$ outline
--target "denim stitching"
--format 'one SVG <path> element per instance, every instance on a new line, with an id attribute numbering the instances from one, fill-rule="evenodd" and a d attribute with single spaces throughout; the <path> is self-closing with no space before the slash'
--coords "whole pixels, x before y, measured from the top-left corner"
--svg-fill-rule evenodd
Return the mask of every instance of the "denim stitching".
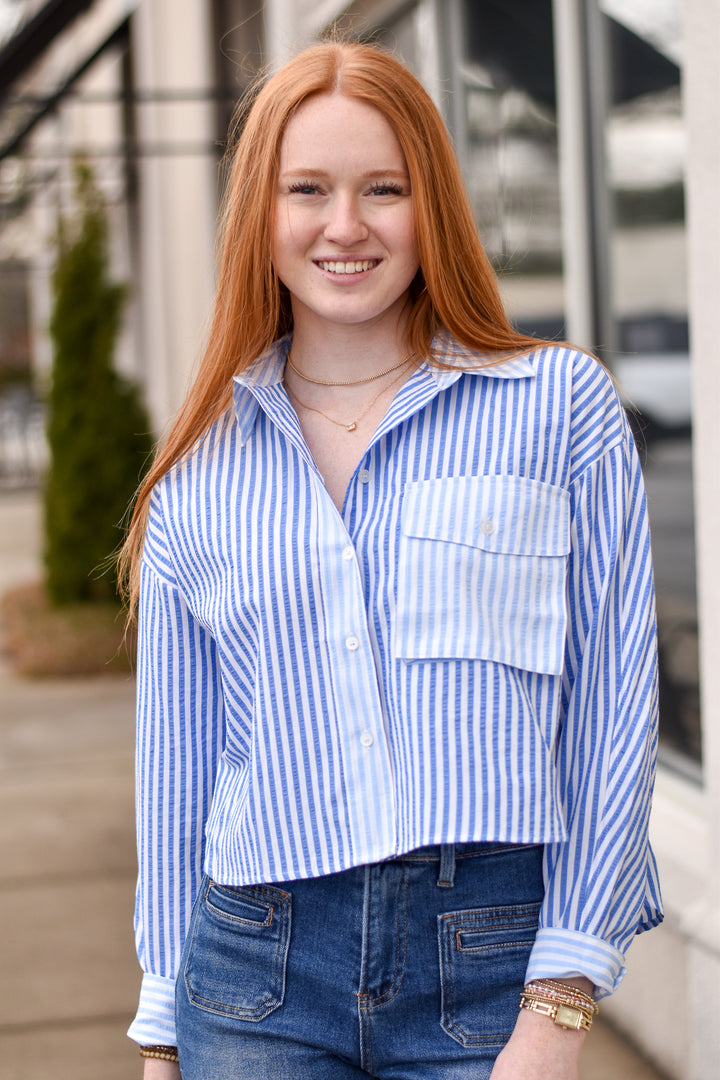
<path id="1" fill-rule="evenodd" d="M 189 962 L 193 952 L 197 933 L 197 920 L 193 920 L 190 948 L 184 974 L 184 981 L 189 1000 L 196 1007 L 213 1014 L 256 1022 L 263 1019 L 281 1005 L 284 999 L 286 976 L 286 962 L 289 945 L 290 932 L 289 921 L 291 917 L 290 894 L 271 887 L 268 891 L 262 886 L 252 886 L 256 892 L 274 896 L 276 900 L 280 897 L 285 917 L 285 931 L 274 947 L 273 976 L 274 994 L 255 1009 L 237 1006 L 205 997 L 193 989 L 190 982 Z M 228 920 L 253 925 L 271 925 L 251 922 L 230 916 L 220 910 L 221 915 Z M 204 898 L 207 906 L 217 911 L 208 901 L 209 892 L 216 883 L 209 879 Z"/>
<path id="2" fill-rule="evenodd" d="M 390 985 L 384 993 L 377 997 L 373 997 L 366 991 L 356 992 L 361 1037 L 360 1042 L 360 1055 L 361 1067 L 369 1073 L 373 1073 L 372 1012 L 393 1001 L 399 993 L 403 982 L 407 952 L 407 909 L 410 878 L 410 868 L 402 867 L 398 883 L 396 908 L 397 918 L 395 937 L 395 963 Z M 368 903 L 363 922 L 364 957 L 371 947 L 369 939 L 369 916 L 372 905 L 372 869 L 368 868 L 367 887 Z"/>
<path id="3" fill-rule="evenodd" d="M 400 991 L 403 982 L 407 952 L 407 901 L 409 889 L 409 873 L 404 870 L 398 888 L 397 921 L 396 934 L 395 967 L 389 988 L 379 997 L 371 998 L 369 994 L 362 995 L 366 1000 L 364 1007 L 370 1011 L 395 999 Z"/>
<path id="4" fill-rule="evenodd" d="M 441 1025 L 450 1036 L 465 1046 L 490 1046 L 507 1043 L 507 1037 L 499 1032 L 485 1035 L 468 1033 L 458 1022 L 455 1013 L 452 943 L 454 939 L 459 952 L 479 952 L 510 947 L 525 947 L 530 941 L 524 940 L 459 949 L 459 936 L 463 931 L 488 929 L 495 932 L 501 920 L 507 920 L 510 912 L 517 911 L 519 918 L 515 924 L 519 930 L 530 928 L 528 917 L 532 911 L 537 919 L 539 904 L 508 905 L 506 909 L 489 909 L 493 914 L 483 914 L 484 908 L 473 912 L 450 912 L 438 917 L 441 968 L 440 973 L 443 1006 L 441 1012 Z M 453 933 L 453 922 L 462 924 Z"/>

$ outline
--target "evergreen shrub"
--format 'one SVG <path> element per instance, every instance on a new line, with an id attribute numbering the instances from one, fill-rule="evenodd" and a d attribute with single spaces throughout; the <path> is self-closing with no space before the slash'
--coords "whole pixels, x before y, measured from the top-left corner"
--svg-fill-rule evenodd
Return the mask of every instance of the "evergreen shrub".
<path id="1" fill-rule="evenodd" d="M 126 288 L 110 278 L 107 208 L 88 165 L 76 165 L 77 217 L 61 223 L 58 238 L 58 255 L 52 278 L 53 305 L 49 330 L 53 347 L 53 371 L 48 403 L 48 438 L 51 460 L 45 488 L 45 562 L 47 594 L 55 604 L 117 599 L 113 556 L 122 538 L 121 525 L 152 448 L 149 421 L 137 388 L 114 369 L 114 352 L 126 298 Z"/>

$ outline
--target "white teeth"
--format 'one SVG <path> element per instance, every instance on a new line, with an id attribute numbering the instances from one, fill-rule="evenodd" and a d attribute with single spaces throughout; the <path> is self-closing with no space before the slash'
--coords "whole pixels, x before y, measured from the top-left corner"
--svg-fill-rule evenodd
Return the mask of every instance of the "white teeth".
<path id="1" fill-rule="evenodd" d="M 378 260 L 358 260 L 349 262 L 331 261 L 318 261 L 320 268 L 331 273 L 342 274 L 351 274 L 363 272 L 377 265 Z"/>

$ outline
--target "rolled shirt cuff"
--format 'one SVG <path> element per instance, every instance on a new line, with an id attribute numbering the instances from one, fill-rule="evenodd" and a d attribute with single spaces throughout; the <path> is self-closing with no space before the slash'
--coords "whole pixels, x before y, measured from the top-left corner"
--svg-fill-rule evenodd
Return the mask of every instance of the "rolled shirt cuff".
<path id="1" fill-rule="evenodd" d="M 127 1033 L 129 1037 L 141 1045 L 176 1045 L 175 1010 L 175 980 L 146 973 L 143 977 L 137 1014 Z"/>
<path id="2" fill-rule="evenodd" d="M 525 981 L 542 978 L 568 978 L 585 977 L 594 983 L 597 999 L 613 994 L 626 974 L 625 958 L 619 951 L 602 939 L 576 931 L 553 927 L 539 929 L 531 954 Z"/>

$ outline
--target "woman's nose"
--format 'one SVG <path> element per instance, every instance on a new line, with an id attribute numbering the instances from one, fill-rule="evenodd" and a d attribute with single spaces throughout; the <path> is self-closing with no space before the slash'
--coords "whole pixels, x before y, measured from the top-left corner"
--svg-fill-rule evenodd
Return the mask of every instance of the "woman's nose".
<path id="1" fill-rule="evenodd" d="M 340 245 L 348 246 L 364 240 L 368 235 L 368 229 L 362 218 L 361 209 L 355 198 L 339 197 L 332 200 L 329 210 L 329 217 L 324 232 L 326 239 Z"/>

